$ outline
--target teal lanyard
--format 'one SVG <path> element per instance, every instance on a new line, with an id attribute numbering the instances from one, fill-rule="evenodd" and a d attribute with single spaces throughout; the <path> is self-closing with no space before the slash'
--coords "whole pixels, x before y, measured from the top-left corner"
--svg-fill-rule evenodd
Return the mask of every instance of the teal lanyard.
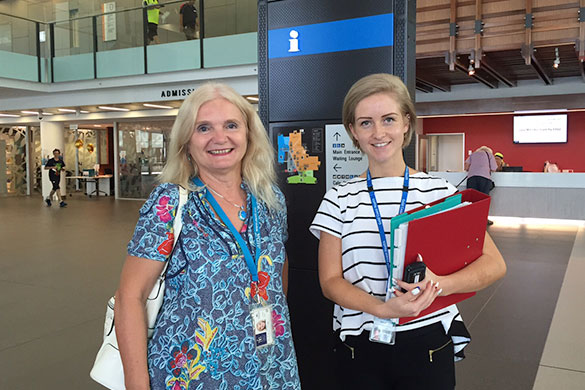
<path id="1" fill-rule="evenodd" d="M 218 216 L 228 228 L 236 240 L 242 251 L 248 268 L 252 277 L 252 281 L 257 283 L 259 280 L 257 266 L 261 251 L 260 249 L 259 236 L 260 238 L 257 211 L 257 204 L 255 196 L 251 193 L 252 213 L 252 223 L 254 227 L 255 255 L 256 255 L 255 259 L 252 255 L 247 245 L 239 233 L 209 190 L 205 189 L 205 197 L 209 202 Z M 198 178 L 194 178 L 193 181 L 198 187 L 204 187 L 203 182 Z"/>

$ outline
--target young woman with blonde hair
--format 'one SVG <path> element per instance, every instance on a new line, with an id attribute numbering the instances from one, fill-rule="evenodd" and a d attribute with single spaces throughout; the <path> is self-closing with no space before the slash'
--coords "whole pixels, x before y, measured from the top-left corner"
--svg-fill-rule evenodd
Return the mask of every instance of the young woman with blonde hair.
<path id="1" fill-rule="evenodd" d="M 394 279 L 403 276 L 391 275 L 392 265 L 388 251 L 390 220 L 394 216 L 454 193 L 456 189 L 444 180 L 410 168 L 404 161 L 403 150 L 411 140 L 416 121 L 414 106 L 405 86 L 398 77 L 387 74 L 374 74 L 358 80 L 351 88 L 345 98 L 342 117 L 345 128 L 354 143 L 369 158 L 368 170 L 361 176 L 333 188 L 327 192 L 310 228 L 311 232 L 319 239 L 319 278 L 323 294 L 335 303 L 333 325 L 336 339 L 335 356 L 341 389 L 453 389 L 455 385 L 454 360 L 462 358 L 462 349 L 469 341 L 469 336 L 455 305 L 401 325 L 397 325 L 397 318 L 416 316 L 431 304 L 437 296 L 479 290 L 505 275 L 505 263 L 490 237 L 486 235 L 483 255 L 468 267 L 451 275 L 439 276 L 427 268 L 426 278 L 419 283 L 409 284 Z M 380 328 L 386 331 L 386 343 L 373 342 L 382 340 Z M 389 288 L 392 294 L 389 300 L 385 299 Z"/>

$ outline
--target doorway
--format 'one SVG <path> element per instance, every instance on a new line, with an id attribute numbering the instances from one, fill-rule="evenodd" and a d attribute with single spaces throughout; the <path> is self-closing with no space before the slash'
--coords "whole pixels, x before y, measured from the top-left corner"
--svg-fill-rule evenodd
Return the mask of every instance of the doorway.
<path id="1" fill-rule="evenodd" d="M 428 134 L 427 149 L 427 168 L 429 172 L 433 171 L 444 172 L 456 172 L 464 170 L 465 142 L 465 133 L 450 133 L 448 134 Z"/>

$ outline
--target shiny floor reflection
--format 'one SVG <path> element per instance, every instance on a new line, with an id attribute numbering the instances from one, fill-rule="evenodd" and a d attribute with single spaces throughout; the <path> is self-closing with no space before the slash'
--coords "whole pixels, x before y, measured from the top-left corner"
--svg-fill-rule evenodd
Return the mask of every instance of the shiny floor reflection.
<path id="1" fill-rule="evenodd" d="M 140 201 L 116 201 L 110 197 L 88 198 L 75 196 L 68 199 L 69 206 L 64 209 L 46 207 L 40 198 L 0 198 L 0 342 L 0 389 L 21 390 L 41 389 L 50 390 L 74 389 L 95 390 L 102 388 L 89 378 L 88 374 L 100 342 L 106 300 L 116 288 L 127 244 L 138 216 Z M 507 277 L 459 305 L 473 339 L 467 350 L 467 359 L 457 364 L 457 390 L 506 390 L 533 389 L 540 363 L 539 383 L 555 380 L 557 372 L 547 373 L 555 367 L 555 339 L 555 332 L 566 332 L 567 324 L 548 334 L 579 227 L 528 226 L 504 224 L 497 221 L 489 230 L 508 263 Z M 574 371 L 567 381 L 585 378 L 585 365 L 570 368 Z M 547 346 L 549 359 L 542 359 L 548 335 Z M 573 301 L 583 299 L 584 294 L 572 297 Z"/>

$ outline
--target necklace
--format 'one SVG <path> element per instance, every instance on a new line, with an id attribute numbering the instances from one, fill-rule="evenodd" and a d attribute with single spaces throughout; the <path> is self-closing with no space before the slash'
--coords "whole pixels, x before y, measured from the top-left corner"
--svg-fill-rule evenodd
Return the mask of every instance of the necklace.
<path id="1" fill-rule="evenodd" d="M 216 195 L 223 199 L 227 202 L 231 204 L 235 207 L 240 209 L 238 212 L 238 217 L 241 221 L 245 221 L 247 214 L 244 208 L 244 205 L 239 205 L 230 201 L 223 196 L 208 185 L 206 187 Z"/>

